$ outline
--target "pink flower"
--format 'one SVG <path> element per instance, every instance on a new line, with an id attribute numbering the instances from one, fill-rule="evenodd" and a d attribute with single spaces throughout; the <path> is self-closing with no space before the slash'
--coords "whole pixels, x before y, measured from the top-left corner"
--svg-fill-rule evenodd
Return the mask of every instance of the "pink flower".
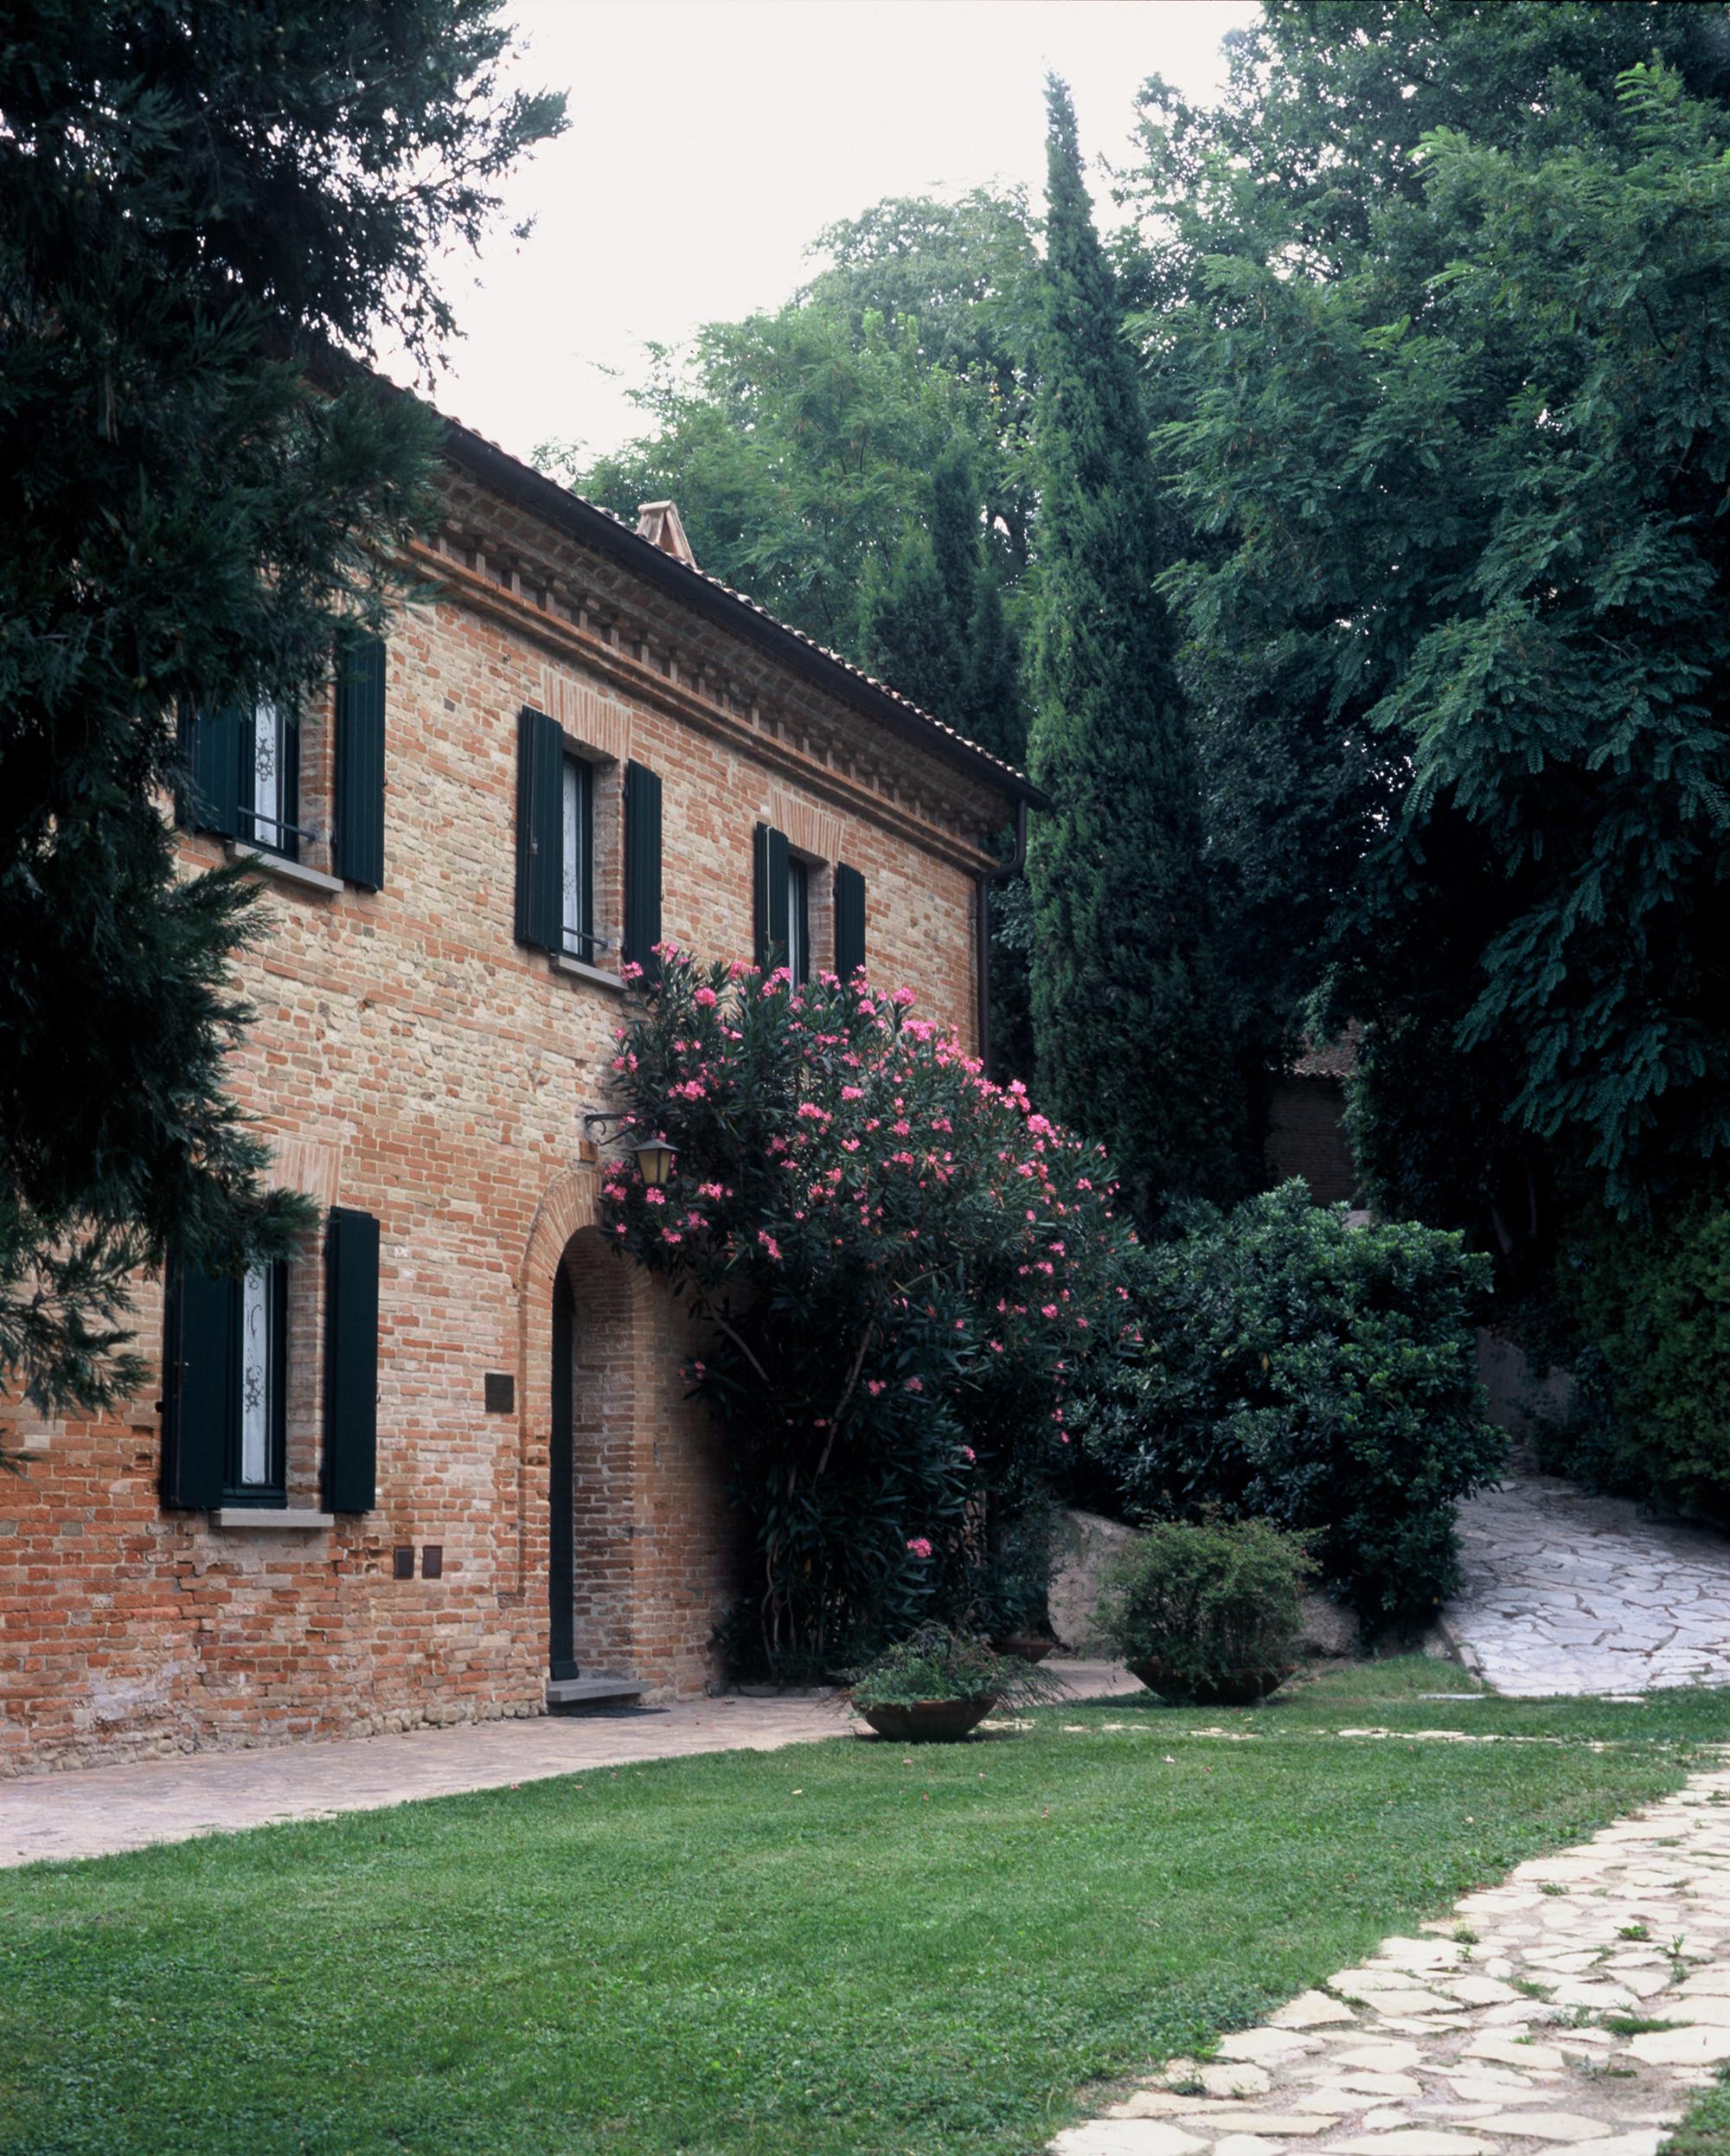
<path id="1" fill-rule="evenodd" d="M 885 1381 L 875 1380 L 868 1381 L 868 1391 L 873 1398 L 879 1396 L 886 1389 Z"/>
<path id="2" fill-rule="evenodd" d="M 896 1006 L 905 1009 L 915 1001 L 914 991 L 904 985 L 894 991 L 892 1000 Z"/>
<path id="3" fill-rule="evenodd" d="M 927 1538 L 921 1537 L 908 1538 L 906 1546 L 910 1554 L 921 1560 L 929 1560 L 932 1554 L 932 1545 Z"/>
<path id="4" fill-rule="evenodd" d="M 650 1188 L 644 1190 L 644 1196 L 645 1203 L 659 1206 L 664 1205 L 666 1202 L 664 1193 L 658 1189 Z"/>
<path id="5" fill-rule="evenodd" d="M 977 1457 L 975 1451 L 971 1447 L 964 1446 L 960 1448 L 963 1458 L 970 1464 L 973 1463 Z"/>
<path id="6" fill-rule="evenodd" d="M 911 1393 L 919 1393 L 923 1391 L 922 1381 L 917 1376 L 905 1380 L 904 1389 Z"/>
<path id="7" fill-rule="evenodd" d="M 706 985 L 697 988 L 694 992 L 693 1000 L 697 1006 L 706 1009 L 714 1007 L 719 1000 L 714 990 Z"/>

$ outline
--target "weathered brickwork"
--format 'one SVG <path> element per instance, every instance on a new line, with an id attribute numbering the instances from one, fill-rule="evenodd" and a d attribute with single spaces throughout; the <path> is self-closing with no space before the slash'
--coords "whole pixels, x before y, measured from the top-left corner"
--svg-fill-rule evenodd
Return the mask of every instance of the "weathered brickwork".
<path id="1" fill-rule="evenodd" d="M 596 761 L 596 929 L 615 943 L 620 928 L 619 778 L 626 758 L 654 768 L 663 782 L 663 934 L 708 956 L 751 954 L 753 825 L 772 821 L 819 866 L 845 860 L 867 878 L 868 966 L 971 1039 L 976 1023 L 972 934 L 984 834 L 1009 822 L 1014 805 L 991 779 L 886 728 L 836 681 L 829 687 L 548 522 L 453 472 L 447 537 L 425 557 L 444 590 L 400 619 L 388 646 L 385 889 L 328 891 L 266 876 L 269 933 L 243 966 L 256 1019 L 233 1063 L 234 1091 L 273 1141 L 280 1180 L 380 1221 L 377 1508 L 298 1532 L 163 1508 L 157 1383 L 112 1420 L 46 1427 L 22 1408 L 0 1408 L 0 1430 L 29 1452 L 24 1476 L 0 1479 L 0 1772 L 138 1753 L 542 1711 L 548 1656 L 553 1290 L 561 1266 L 573 1291 L 575 1636 L 580 1662 L 688 1696 L 713 1673 L 711 1632 L 740 1584 L 723 1459 L 679 1376 L 690 1346 L 670 1298 L 601 1247 L 595 1216 L 601 1170 L 581 1113 L 602 1103 L 622 994 L 513 940 L 518 714 L 526 704 L 554 716 Z M 311 1249 L 291 1275 L 288 1505 L 318 1505 L 321 1259 Z M 303 816 L 316 821 L 331 786 L 329 716 L 312 713 L 301 730 Z M 830 959 L 827 876 L 812 875 L 813 960 Z M 161 1287 L 142 1282 L 136 1304 L 142 1345 L 160 1343 Z M 486 1372 L 515 1379 L 511 1412 L 487 1411 Z M 222 858 L 221 841 L 185 837 L 188 869 Z M 415 1552 L 414 1577 L 394 1577 L 393 1551 Z"/>

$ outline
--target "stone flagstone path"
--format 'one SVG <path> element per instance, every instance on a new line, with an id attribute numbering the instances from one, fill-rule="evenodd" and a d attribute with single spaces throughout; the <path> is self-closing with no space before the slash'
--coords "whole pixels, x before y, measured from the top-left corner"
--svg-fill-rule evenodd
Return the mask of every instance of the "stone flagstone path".
<path id="1" fill-rule="evenodd" d="M 1651 2156 L 1730 2051 L 1730 1769 L 1697 1774 L 1677 1793 L 1561 1852 L 1522 1864 L 1499 1886 L 1471 1894 L 1417 1938 L 1385 1940 L 1374 1956 L 1276 2011 L 1265 2026 L 1223 2038 L 1217 2063 L 1175 2061 L 1102 2118 L 1064 2132 L 1049 2146 L 1057 2156 L 1535 2156 L 1575 2146 L 1594 2156 Z"/>
<path id="2" fill-rule="evenodd" d="M 1555 1478 L 1528 1475 L 1475 1496 L 1458 1511 L 1464 1590 L 1443 1613 L 1443 1629 L 1464 1663 L 1505 1695 L 1627 1694 L 1695 1682 L 1730 1684 L 1730 1538 L 1705 1529 L 1648 1520 L 1627 1500 L 1592 1497 Z"/>

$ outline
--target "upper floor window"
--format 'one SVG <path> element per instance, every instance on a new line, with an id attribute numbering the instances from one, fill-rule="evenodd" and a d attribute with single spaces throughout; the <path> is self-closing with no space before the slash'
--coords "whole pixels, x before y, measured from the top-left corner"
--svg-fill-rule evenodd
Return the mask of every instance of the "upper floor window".
<path id="1" fill-rule="evenodd" d="M 240 836 L 264 850 L 298 860 L 301 838 L 315 835 L 303 831 L 300 823 L 300 728 L 278 704 L 262 700 L 255 708 L 243 735 L 239 805 Z"/>
<path id="2" fill-rule="evenodd" d="M 183 709 L 179 722 L 183 778 L 176 793 L 176 818 L 193 829 L 216 833 L 240 847 L 292 862 L 377 891 L 384 882 L 387 651 L 380 638 L 349 629 L 336 639 L 330 697 L 312 699 L 298 712 L 265 698 L 252 708 L 235 704 Z"/>
<path id="3" fill-rule="evenodd" d="M 811 935 L 810 876 L 807 863 L 790 855 L 787 866 L 787 910 L 785 960 L 791 980 L 800 984 L 809 979 Z"/>
<path id="4" fill-rule="evenodd" d="M 593 921 L 593 831 L 592 767 L 582 759 L 567 754 L 562 771 L 561 921 L 563 947 L 567 954 L 590 962 L 596 946 Z"/>

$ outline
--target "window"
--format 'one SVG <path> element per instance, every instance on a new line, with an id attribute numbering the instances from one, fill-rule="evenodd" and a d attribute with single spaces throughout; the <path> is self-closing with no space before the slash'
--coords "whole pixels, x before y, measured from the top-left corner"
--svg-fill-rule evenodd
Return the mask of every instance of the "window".
<path id="1" fill-rule="evenodd" d="M 247 1271 L 240 1283 L 239 1357 L 240 1383 L 239 1408 L 225 1478 L 225 1498 L 240 1503 L 282 1502 L 285 1491 L 285 1419 L 287 1371 L 287 1267 L 279 1263 Z"/>
<path id="2" fill-rule="evenodd" d="M 215 1275 L 183 1261 L 170 1267 L 164 1323 L 163 1499 L 169 1506 L 191 1510 L 234 1506 L 287 1511 L 290 1490 L 310 1492 L 317 1479 L 330 1512 L 362 1512 L 375 1506 L 380 1226 L 373 1215 L 337 1206 L 328 1216 L 322 1273 L 314 1252 L 294 1262 L 256 1267 L 239 1278 Z M 322 1393 L 323 1458 L 313 1457 L 315 1408 Z M 322 1287 L 323 1355 L 316 1353 Z"/>
<path id="3" fill-rule="evenodd" d="M 515 934 L 518 941 L 561 961 L 604 970 L 601 955 L 617 947 L 597 927 L 596 889 L 603 893 L 602 917 L 618 920 L 619 834 L 607 820 L 622 805 L 625 880 L 622 930 L 623 955 L 651 971 L 653 946 L 660 938 L 660 782 L 655 774 L 633 763 L 625 767 L 622 798 L 606 769 L 544 713 L 523 707 L 519 729 Z"/>
<path id="4" fill-rule="evenodd" d="M 240 796 L 240 835 L 260 849 L 298 859 L 299 838 L 299 729 L 279 706 L 264 700 L 256 706 L 248 728 L 243 727 Z"/>
<path id="5" fill-rule="evenodd" d="M 787 874 L 787 916 L 786 962 L 791 979 L 798 984 L 809 979 L 810 936 L 810 876 L 805 862 L 789 857 Z"/>
<path id="6" fill-rule="evenodd" d="M 593 777 L 592 767 L 582 759 L 567 754 L 563 761 L 561 805 L 562 813 L 561 859 L 562 950 L 567 955 L 592 964 L 598 944 L 593 927 Z"/>
<path id="7" fill-rule="evenodd" d="M 387 650 L 379 638 L 349 629 L 336 640 L 331 701 L 314 697 L 299 712 L 262 698 L 251 709 L 241 703 L 183 709 L 178 718 L 183 771 L 176 792 L 176 818 L 187 828 L 219 834 L 237 846 L 316 873 L 283 878 L 305 886 L 334 876 L 366 889 L 379 890 L 384 884 Z"/>

